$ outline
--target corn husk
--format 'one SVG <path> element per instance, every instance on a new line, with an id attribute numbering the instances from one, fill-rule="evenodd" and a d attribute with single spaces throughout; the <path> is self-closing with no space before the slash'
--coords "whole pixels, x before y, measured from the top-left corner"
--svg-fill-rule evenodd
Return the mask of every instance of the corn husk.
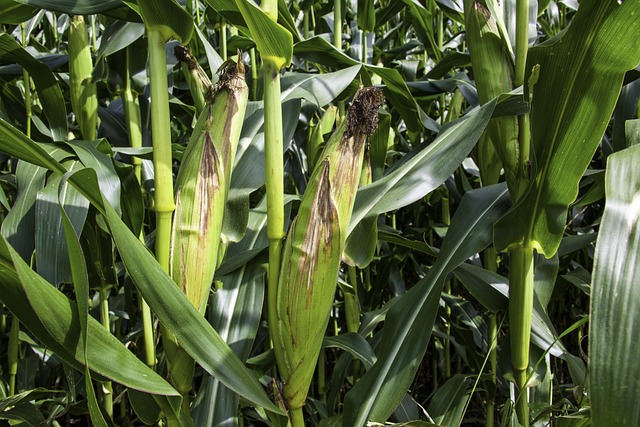
<path id="1" fill-rule="evenodd" d="M 206 104 L 199 118 L 184 155 L 176 182 L 176 207 L 173 223 L 170 257 L 170 272 L 172 277 L 195 307 L 203 313 L 206 305 L 217 263 L 221 234 L 224 208 L 228 192 L 230 178 L 248 100 L 248 88 L 244 79 L 244 64 L 229 63 L 221 70 L 222 74 L 214 89 L 212 101 Z"/>
<path id="2" fill-rule="evenodd" d="M 373 88 L 363 88 L 357 93 L 347 117 L 341 123 L 328 142 L 313 173 L 301 203 L 298 214 L 289 231 L 285 244 L 277 292 L 277 305 L 278 327 L 276 344 L 283 350 L 285 367 L 279 367 L 284 381 L 283 393 L 289 407 L 295 408 L 303 406 L 312 379 L 332 306 L 345 241 L 361 173 L 366 139 L 377 127 L 377 111 L 382 102 L 382 92 Z"/>

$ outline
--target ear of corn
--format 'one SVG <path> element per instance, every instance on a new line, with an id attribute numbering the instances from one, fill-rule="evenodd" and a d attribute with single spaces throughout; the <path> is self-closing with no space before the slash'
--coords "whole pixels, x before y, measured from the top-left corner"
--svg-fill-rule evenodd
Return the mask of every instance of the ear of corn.
<path id="1" fill-rule="evenodd" d="M 347 117 L 333 134 L 320 158 L 303 197 L 298 214 L 289 231 L 285 245 L 277 293 L 277 314 L 279 323 L 276 342 L 283 350 L 285 366 L 278 366 L 284 382 L 284 396 L 290 408 L 299 408 L 304 404 L 320 351 L 332 304 L 348 227 L 361 174 L 364 149 L 367 136 L 373 132 L 377 125 L 377 111 L 382 102 L 382 92 L 373 88 L 364 88 L 357 93 Z"/>
<path id="2" fill-rule="evenodd" d="M 170 260 L 171 275 L 195 307 L 202 312 L 204 311 L 217 263 L 224 208 L 237 146 L 248 100 L 248 88 L 245 82 L 243 64 L 229 64 L 221 71 L 222 75 L 215 87 L 212 102 L 206 105 L 199 118 L 184 155 L 176 182 L 176 204 L 172 232 Z"/>
<path id="3" fill-rule="evenodd" d="M 513 77 L 513 62 L 507 45 L 507 41 L 502 38 L 496 21 L 482 0 L 465 0 L 466 31 L 479 101 L 482 105 L 500 94 L 512 91 Z M 510 191 L 514 195 L 518 193 L 519 183 L 521 176 L 519 165 L 518 120 L 516 116 L 492 119 L 489 124 L 476 152 L 485 184 L 490 184 L 499 174 L 499 166 L 493 157 L 497 155 L 504 169 L 506 181 Z M 493 147 L 487 145 L 491 143 Z"/>
<path id="4" fill-rule="evenodd" d="M 93 66 L 88 35 L 83 16 L 73 16 L 70 23 L 68 39 L 69 73 L 71 104 L 83 137 L 87 140 L 96 140 L 97 110 L 98 104 L 96 86 L 91 77 Z"/>

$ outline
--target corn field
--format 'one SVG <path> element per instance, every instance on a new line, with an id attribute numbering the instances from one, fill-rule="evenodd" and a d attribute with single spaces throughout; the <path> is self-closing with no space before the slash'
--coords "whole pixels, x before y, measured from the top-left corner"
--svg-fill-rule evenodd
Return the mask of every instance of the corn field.
<path id="1" fill-rule="evenodd" d="M 640 0 L 160 0 L 0 0 L 0 426 L 345 426 L 640 426 L 640 53 Z"/>

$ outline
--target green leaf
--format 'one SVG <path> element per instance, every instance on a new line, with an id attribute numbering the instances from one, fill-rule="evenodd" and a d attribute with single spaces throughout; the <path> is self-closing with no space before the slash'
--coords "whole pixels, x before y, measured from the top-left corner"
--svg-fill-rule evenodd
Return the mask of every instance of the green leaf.
<path id="1" fill-rule="evenodd" d="M 427 411 L 433 419 L 436 424 L 447 426 L 459 426 L 464 416 L 464 410 L 471 395 L 468 389 L 468 380 L 466 376 L 461 374 L 457 374 L 450 378 L 445 384 L 438 388 L 429 405 Z"/>
<path id="2" fill-rule="evenodd" d="M 376 359 L 375 353 L 369 344 L 362 335 L 355 333 L 346 333 L 331 337 L 325 337 L 323 344 L 323 348 L 329 348 L 334 347 L 339 348 L 348 352 L 355 358 L 363 362 L 366 369 L 369 369 L 375 363 Z"/>
<path id="3" fill-rule="evenodd" d="M 62 183 L 60 176 L 54 175 L 49 180 L 46 186 L 38 193 L 35 206 L 36 221 L 35 234 L 36 264 L 38 273 L 53 285 L 71 281 L 71 268 L 66 240 L 64 236 L 63 220 L 58 206 L 59 192 L 62 193 L 62 201 L 75 230 L 79 234 L 83 227 L 89 207 L 88 201 L 73 187 L 68 182 Z M 74 161 L 70 166 L 71 170 L 79 168 L 78 162 Z"/>
<path id="4" fill-rule="evenodd" d="M 90 415 L 93 425 L 102 427 L 106 427 L 107 424 L 101 412 L 91 380 L 88 356 L 88 342 L 89 282 L 87 268 L 85 258 L 78 237 L 80 230 L 76 230 L 71 219 L 65 210 L 66 198 L 66 180 L 63 179 L 58 196 L 58 206 L 60 211 L 71 269 L 72 281 L 77 302 L 78 316 L 81 332 L 80 340 L 83 346 L 84 360 L 85 387 Z"/>
<path id="5" fill-rule="evenodd" d="M 548 258 L 557 251 L 564 231 L 567 207 L 578 195 L 578 184 L 601 139 L 617 100 L 626 71 L 635 67 L 640 61 L 640 28 L 637 24 L 637 18 L 640 14 L 640 2 L 634 1 L 595 1 L 582 3 L 567 31 L 529 51 L 527 64 L 528 71 L 536 64 L 540 65 L 539 79 L 533 87 L 530 121 L 535 174 L 526 189 L 514 206 L 496 225 L 495 243 L 498 250 L 504 250 L 516 245 L 531 246 Z"/>
<path id="6" fill-rule="evenodd" d="M 422 144 L 392 169 L 381 179 L 369 185 L 359 189 L 355 203 L 349 233 L 353 230 L 360 220 L 368 216 L 373 216 L 403 207 L 420 199 L 443 183 L 463 161 L 473 148 L 490 119 L 496 105 L 495 100 L 486 104 L 476 111 L 454 122 L 440 133 L 437 139 L 429 144 Z"/>
<path id="7" fill-rule="evenodd" d="M 126 268 L 143 297 L 163 324 L 173 333 L 184 349 L 191 356 L 208 372 L 213 375 L 229 388 L 256 404 L 272 412 L 281 413 L 271 401 L 260 384 L 206 320 L 197 311 L 166 273 L 159 266 L 156 260 L 143 244 L 130 231 L 107 202 L 103 200 L 106 218 L 108 222 L 114 239 Z M 92 187 L 96 188 L 95 176 L 89 169 L 75 174 L 83 181 L 91 182 Z"/>
<path id="8" fill-rule="evenodd" d="M 247 0 L 235 0 L 236 5 L 246 22 L 252 38 L 255 42 L 263 62 L 272 62 L 277 69 L 290 64 L 293 52 L 293 39 L 292 34 L 283 27 L 269 18 L 263 11 L 252 2 Z M 215 1 L 211 0 L 206 1 L 216 10 Z"/>
<path id="9" fill-rule="evenodd" d="M 374 0 L 358 0 L 357 21 L 358 28 L 364 31 L 369 32 L 374 31 L 376 22 L 375 19 L 375 13 Z"/>
<path id="10" fill-rule="evenodd" d="M 165 39 L 165 42 L 171 39 L 176 39 L 183 44 L 187 44 L 192 36 L 194 25 L 193 20 L 189 13 L 174 0 L 166 0 L 161 2 L 153 0 L 137 0 L 141 15 L 148 31 L 159 31 Z"/>
<path id="11" fill-rule="evenodd" d="M 593 268 L 589 351 L 592 416 L 594 425 L 640 425 L 638 405 L 640 398 L 640 366 L 634 356 L 640 337 L 640 266 L 638 259 L 640 244 L 640 170 L 638 166 L 640 159 L 640 144 L 609 156 L 606 172 L 606 188 L 607 202 L 600 227 Z"/>
<path id="12" fill-rule="evenodd" d="M 369 72 L 379 75 L 382 79 L 385 85 L 385 97 L 400 113 L 405 121 L 408 128 L 413 131 L 419 131 L 422 125 L 420 118 L 419 107 L 410 92 L 404 79 L 397 70 L 388 68 L 370 65 L 362 64 Z M 361 63 L 351 58 L 340 51 L 320 36 L 316 36 L 309 39 L 301 41 L 294 46 L 294 53 L 297 57 L 307 59 L 331 67 L 342 68 L 357 65 Z"/>
<path id="13" fill-rule="evenodd" d="M 20 4 L 19 2 L 12 0 L 0 0 L 0 10 L 2 10 L 2 14 L 0 16 L 0 23 L 5 24 L 19 24 L 32 18 L 37 13 L 37 9 L 31 6 Z"/>
<path id="14" fill-rule="evenodd" d="M 509 285 L 506 278 L 496 273 L 465 263 L 463 263 L 454 270 L 455 275 L 469 292 L 486 308 L 495 312 L 507 310 Z M 531 334 L 531 342 L 543 351 L 547 351 L 552 355 L 566 361 L 572 378 L 576 384 L 583 384 L 586 370 L 580 358 L 569 353 L 560 340 L 551 320 L 539 300 L 535 297 L 532 315 Z"/>
<path id="15" fill-rule="evenodd" d="M 491 228 L 494 221 L 506 211 L 509 202 L 506 187 L 500 185 L 483 188 L 466 193 L 453 219 L 437 260 L 427 275 L 398 300 L 388 312 L 383 330 L 383 334 L 377 361 L 345 397 L 345 425 L 363 425 L 367 420 L 383 422 L 391 415 L 411 384 L 428 345 L 445 278 L 450 271 L 469 257 L 485 248 L 491 241 Z"/>
<path id="16" fill-rule="evenodd" d="M 30 260 L 35 246 L 35 205 L 37 194 L 43 187 L 45 183 L 45 179 L 47 170 L 40 167 L 24 161 L 19 161 L 17 166 L 15 175 L 18 193 L 11 210 L 2 223 L 2 234 L 21 256 L 26 261 Z"/>
<path id="17" fill-rule="evenodd" d="M 67 363 L 81 371 L 85 356 L 80 337 L 80 326 L 76 304 L 71 301 L 30 268 L 2 236 L 0 245 L 0 299 L 37 338 Z M 151 370 L 93 318 L 88 318 L 88 350 L 87 359 L 93 372 L 129 387 L 155 394 L 170 396 L 180 396 L 164 379 Z"/>
<path id="18" fill-rule="evenodd" d="M 231 389 L 253 402 L 275 413 L 281 413 L 270 400 L 258 382 L 221 338 L 195 309 L 136 236 L 132 234 L 110 205 L 105 201 L 100 191 L 95 172 L 89 169 L 84 169 L 69 176 L 69 181 L 105 216 L 126 267 L 138 289 L 159 319 L 172 331 L 186 351 L 204 368 Z M 41 311 L 36 312 L 25 304 L 26 296 L 15 283 L 17 279 L 11 270 L 0 269 L 0 299 L 15 313 L 21 313 L 21 322 L 27 320 L 40 335 L 47 345 L 67 360 L 74 360 L 62 344 L 71 330 L 77 334 L 79 327 L 54 321 L 56 330 L 67 330 L 63 336 L 48 333 L 39 319 Z M 124 362 L 130 364 L 113 363 L 117 358 L 104 348 L 107 341 L 115 338 L 96 322 L 97 331 L 90 333 L 89 350 L 101 354 L 109 354 L 112 358 L 105 368 L 97 369 L 92 361 L 91 368 L 105 376 L 130 387 L 158 394 L 147 387 L 133 387 L 130 382 L 142 381 L 139 374 L 124 372 L 121 366 L 136 366 L 130 362 Z M 22 154 L 40 164 L 66 174 L 66 169 L 37 144 L 19 133 L 6 131 L 2 126 L 4 122 L 0 118 L 0 135 L 10 138 L 0 138 L 0 150 L 13 155 Z M 109 339 L 102 337 L 96 345 L 91 338 L 105 333 Z M 49 302 L 47 297 L 37 299 L 45 308 Z M 50 313 L 43 315 L 45 319 L 54 319 L 60 315 Z M 29 270 L 40 281 L 53 290 L 41 277 Z M 131 353 L 125 351 L 146 369 L 149 369 Z M 104 370 L 112 374 L 117 367 L 116 378 L 105 374 Z M 67 302 L 66 310 L 75 314 L 75 306 L 72 310 Z M 0 245 L 0 262 L 3 249 L 6 245 Z M 54 291 L 66 300 L 61 293 Z M 122 379 L 120 375 L 129 375 Z M 48 295 L 43 290 L 41 295 Z M 5 280 L 1 274 L 7 275 Z"/>
<path id="19" fill-rule="evenodd" d="M 22 66 L 29 74 L 35 85 L 37 91 L 38 97 L 42 104 L 44 113 L 48 119 L 51 132 L 54 140 L 66 140 L 68 132 L 66 114 L 65 101 L 57 81 L 53 74 L 46 65 L 36 59 L 20 46 L 21 45 L 6 32 L 0 35 L 0 63 L 7 64 L 12 64 L 16 63 Z"/>
<path id="20" fill-rule="evenodd" d="M 260 322 L 265 290 L 264 275 L 265 271 L 260 258 L 247 262 L 233 272 L 219 278 L 223 288 L 216 290 L 210 301 L 209 312 L 209 322 L 242 361 L 246 361 L 250 353 Z M 213 377 L 205 377 L 192 406 L 192 413 L 195 425 L 219 425 L 224 421 L 237 417 L 239 401 L 239 397 Z M 254 210 L 249 213 L 247 233 L 241 242 L 230 247 L 227 253 L 227 258 L 235 258 L 239 252 L 252 250 L 256 246 L 262 248 L 267 242 L 264 227 L 266 220 L 266 206 L 263 201 L 258 210 Z"/>
<path id="21" fill-rule="evenodd" d="M 94 0 L 16 0 L 17 2 L 32 6 L 37 8 L 55 11 L 63 13 L 82 15 L 88 15 L 102 13 L 107 11 L 111 11 L 115 9 L 121 8 L 126 4 L 121 0 L 106 0 L 98 2 Z"/>

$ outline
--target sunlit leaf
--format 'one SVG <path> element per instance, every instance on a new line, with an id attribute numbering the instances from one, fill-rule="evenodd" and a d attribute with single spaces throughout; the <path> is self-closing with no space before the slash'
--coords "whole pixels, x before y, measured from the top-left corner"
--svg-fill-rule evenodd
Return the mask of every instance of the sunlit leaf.
<path id="1" fill-rule="evenodd" d="M 578 182 L 589 164 L 606 128 L 618 97 L 625 72 L 640 63 L 640 45 L 636 42 L 640 36 L 640 28 L 636 23 L 640 10 L 640 2 L 629 1 L 621 2 L 608 1 L 604 2 L 587 2 L 581 5 L 567 31 L 529 51 L 527 66 L 529 72 L 536 63 L 540 65 L 539 79 L 532 88 L 531 129 L 535 173 L 523 195 L 505 217 L 496 224 L 495 244 L 500 251 L 514 245 L 532 246 L 549 258 L 557 251 L 564 231 L 567 207 L 578 195 Z"/>
<path id="2" fill-rule="evenodd" d="M 640 336 L 640 286 L 640 265 L 638 258 L 640 247 L 640 170 L 637 165 L 640 160 L 640 144 L 609 156 L 606 177 L 607 203 L 601 223 L 593 268 L 589 355 L 592 412 L 594 425 L 637 425 L 640 421 L 637 402 L 640 397 L 640 366 L 631 355 L 635 354 Z"/>

